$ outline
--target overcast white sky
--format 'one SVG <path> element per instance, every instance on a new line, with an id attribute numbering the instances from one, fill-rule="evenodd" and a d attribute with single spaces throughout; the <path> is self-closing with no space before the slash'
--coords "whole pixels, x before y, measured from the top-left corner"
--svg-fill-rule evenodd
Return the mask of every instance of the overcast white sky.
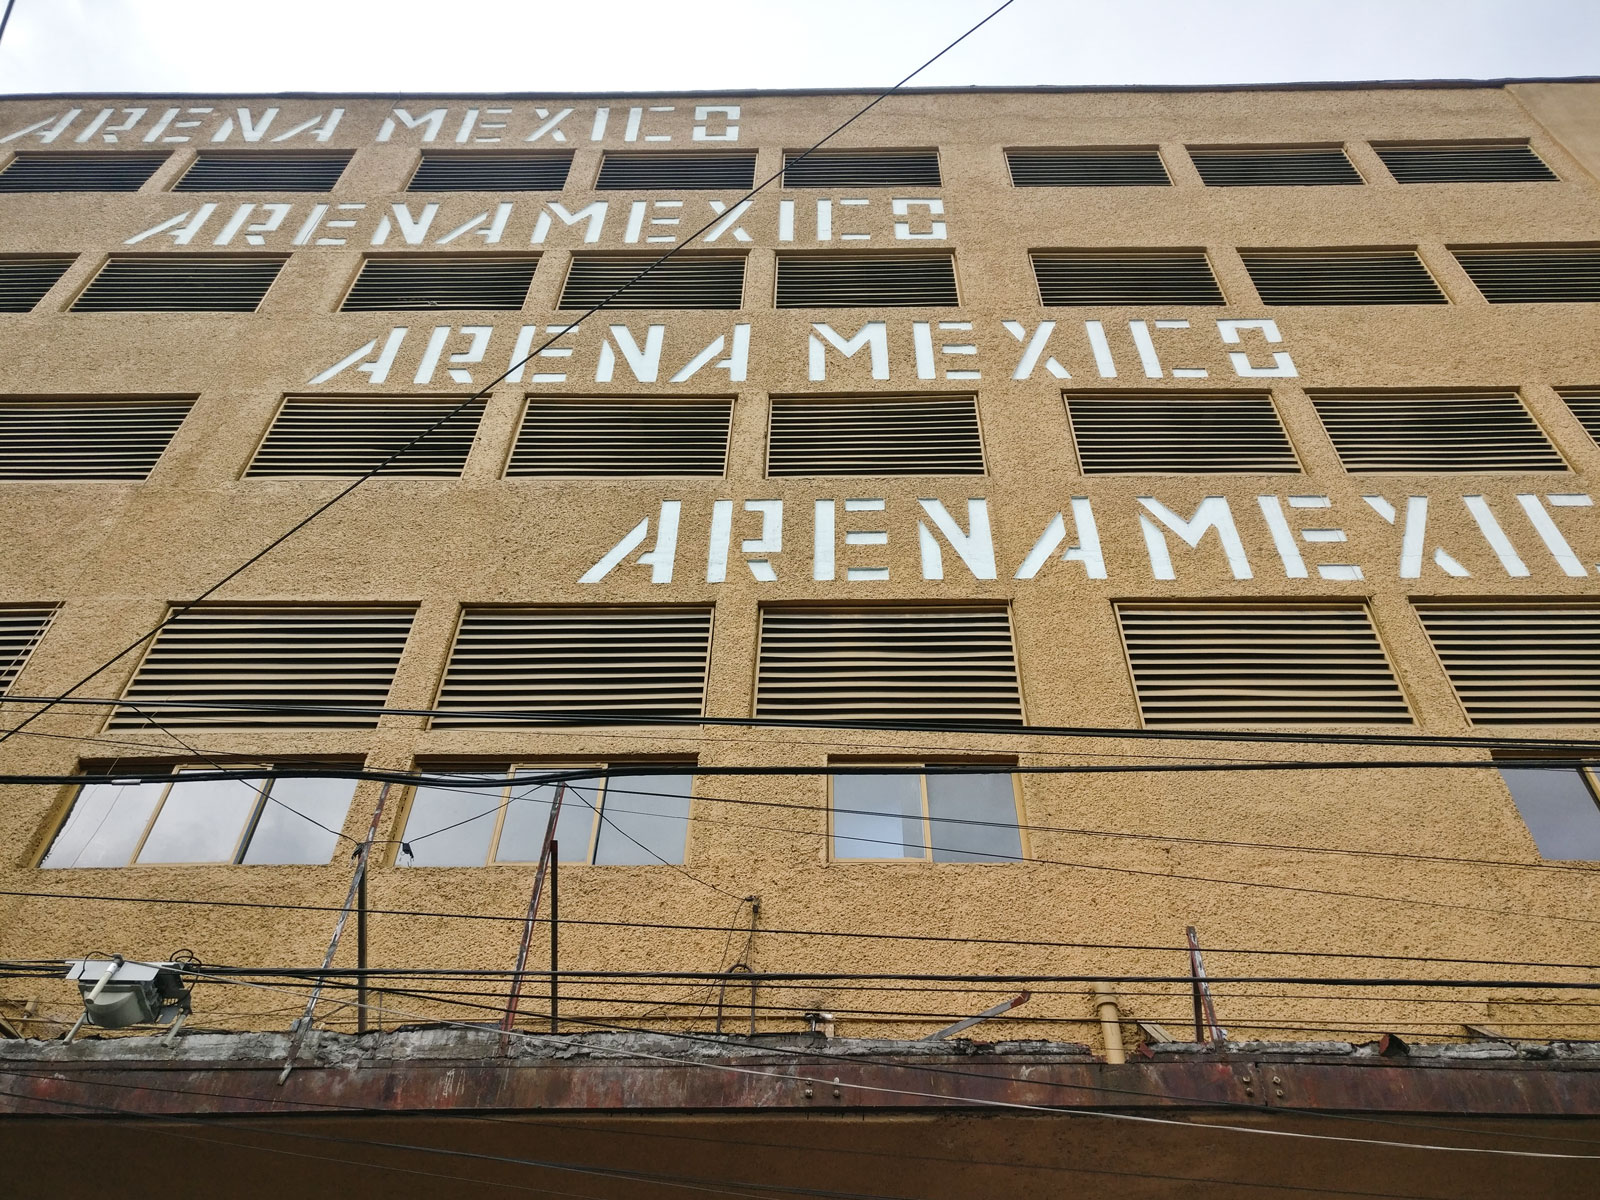
<path id="1" fill-rule="evenodd" d="M 786 87 L 873 87 L 891 84 L 998 4 L 997 0 L 328 0 L 18 0 L 0 49 L 0 92 L 75 91 L 600 91 Z M 1015 0 L 1010 8 L 915 82 L 927 85 L 1205 83 L 1402 78 L 1466 78 L 1600 74 L 1600 0 Z"/>

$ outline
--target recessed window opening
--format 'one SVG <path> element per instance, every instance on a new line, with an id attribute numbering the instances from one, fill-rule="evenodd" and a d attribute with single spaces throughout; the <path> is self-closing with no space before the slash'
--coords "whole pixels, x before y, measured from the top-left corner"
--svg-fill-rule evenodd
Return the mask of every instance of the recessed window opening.
<path id="1" fill-rule="evenodd" d="M 464 781 L 462 786 L 419 786 L 413 791 L 396 864 L 403 867 L 460 866 L 538 862 L 557 786 L 550 776 L 600 766 L 589 762 L 576 767 L 519 765 L 486 767 L 449 773 Z M 566 779 L 556 831 L 560 862 L 602 865 L 639 865 L 680 864 L 684 861 L 693 775 L 663 769 L 662 773 Z M 505 784 L 464 782 L 504 775 Z"/>
<path id="2" fill-rule="evenodd" d="M 119 867 L 138 864 L 327 864 L 334 855 L 356 786 L 354 779 L 320 777 L 219 780 L 187 779 L 182 769 L 171 775 L 81 785 L 65 820 L 40 864 L 44 868 Z"/>
<path id="3" fill-rule="evenodd" d="M 1552 769 L 1516 766 L 1513 758 L 1500 766 L 1499 771 L 1543 859 L 1600 861 L 1600 801 L 1597 797 L 1595 778 L 1589 770 L 1579 766 Z"/>
<path id="4" fill-rule="evenodd" d="M 1020 797 L 1015 774 L 1004 771 L 949 771 L 930 764 L 922 772 L 834 773 L 830 778 L 831 856 L 839 860 L 914 860 L 940 862 L 1015 862 L 1023 859 L 1020 829 Z"/>

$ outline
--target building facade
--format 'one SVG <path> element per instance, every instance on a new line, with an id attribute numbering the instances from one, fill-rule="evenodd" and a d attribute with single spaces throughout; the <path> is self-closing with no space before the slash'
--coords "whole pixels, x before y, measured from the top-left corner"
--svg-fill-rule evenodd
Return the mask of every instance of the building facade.
<path id="1" fill-rule="evenodd" d="M 1586 763 L 1600 731 L 1600 83 L 1576 82 L 1218 90 L 985 90 L 900 93 L 808 155 L 869 93 L 515 97 L 23 97 L 0 101 L 1 474 L 9 519 L 0 554 L 9 728 L 74 689 L 0 744 L 0 955 L 16 963 L 110 955 L 266 969 L 320 964 L 369 829 L 367 963 L 386 970 L 507 971 L 515 960 L 557 776 L 561 967 L 562 1031 L 731 1031 L 916 1041 L 1029 990 L 1027 1000 L 966 1037 L 1127 1046 L 1193 1038 L 1192 926 L 1230 1043 L 1590 1039 L 1600 817 Z M 369 1027 L 499 1020 L 506 980 L 371 978 Z M 199 984 L 192 1023 L 212 1030 L 285 1030 L 310 986 Z M 82 1008 L 60 975 L 0 984 L 0 1016 L 22 1037 L 59 1036 Z M 318 1029 L 357 1029 L 345 986 L 325 993 Z M 548 1028 L 542 975 L 522 998 L 523 1028 Z"/>

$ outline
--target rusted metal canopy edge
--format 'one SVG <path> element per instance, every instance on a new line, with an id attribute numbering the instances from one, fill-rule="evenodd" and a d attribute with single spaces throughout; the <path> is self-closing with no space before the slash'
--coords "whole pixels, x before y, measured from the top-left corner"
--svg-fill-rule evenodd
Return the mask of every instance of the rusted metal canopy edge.
<path id="1" fill-rule="evenodd" d="M 280 1086 L 281 1061 L 214 1064 L 0 1062 L 0 1114 L 37 1115 L 138 1113 L 142 1115 L 335 1114 L 342 1112 L 719 1112 L 773 1110 L 902 1111 L 920 1109 L 1138 1109 L 1234 1107 L 1498 1116 L 1600 1116 L 1600 1062 L 1492 1061 L 1432 1065 L 1377 1059 L 1331 1062 L 1225 1057 L 1116 1065 L 980 1054 L 932 1060 L 924 1056 L 856 1061 L 809 1055 L 779 1061 L 704 1057 L 688 1063 L 491 1059 L 299 1066 Z"/>

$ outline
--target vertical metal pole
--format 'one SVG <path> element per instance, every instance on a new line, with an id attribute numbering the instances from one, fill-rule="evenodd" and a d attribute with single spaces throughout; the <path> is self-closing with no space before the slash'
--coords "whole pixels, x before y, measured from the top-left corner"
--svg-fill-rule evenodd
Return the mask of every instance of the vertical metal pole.
<path id="1" fill-rule="evenodd" d="M 367 872 L 363 869 L 360 873 L 357 900 L 357 954 L 359 971 L 357 985 L 357 1034 L 364 1034 L 367 1030 L 368 985 L 366 972 L 368 965 L 368 923 Z"/>
<path id="2" fill-rule="evenodd" d="M 501 1023 L 502 1036 L 501 1040 L 502 1050 L 506 1048 L 509 1034 L 513 1028 L 523 986 L 527 960 L 545 878 L 551 859 L 551 852 L 565 788 L 565 784 L 558 784 L 553 799 L 549 818 L 520 943 L 505 1014 Z"/>
<path id="3" fill-rule="evenodd" d="M 280 1086 L 286 1081 L 311 1027 L 314 1011 L 325 979 L 335 957 L 342 934 L 362 885 L 390 786 L 387 782 L 382 787 L 370 824 L 367 836 L 358 849 L 356 869 L 338 918 L 322 966 L 307 1002 L 304 1013 L 292 1028 L 292 1036 L 284 1067 L 278 1078 Z"/>
<path id="4" fill-rule="evenodd" d="M 558 1032 L 558 1007 L 559 931 L 559 842 L 553 839 L 551 843 L 550 864 L 550 965 L 549 988 L 550 1030 L 552 1034 Z"/>
<path id="5" fill-rule="evenodd" d="M 1226 1031 L 1218 1024 L 1195 928 L 1189 925 L 1186 929 L 1189 950 L 1192 984 L 1196 1041 L 1208 1044 L 1226 1041 Z"/>

